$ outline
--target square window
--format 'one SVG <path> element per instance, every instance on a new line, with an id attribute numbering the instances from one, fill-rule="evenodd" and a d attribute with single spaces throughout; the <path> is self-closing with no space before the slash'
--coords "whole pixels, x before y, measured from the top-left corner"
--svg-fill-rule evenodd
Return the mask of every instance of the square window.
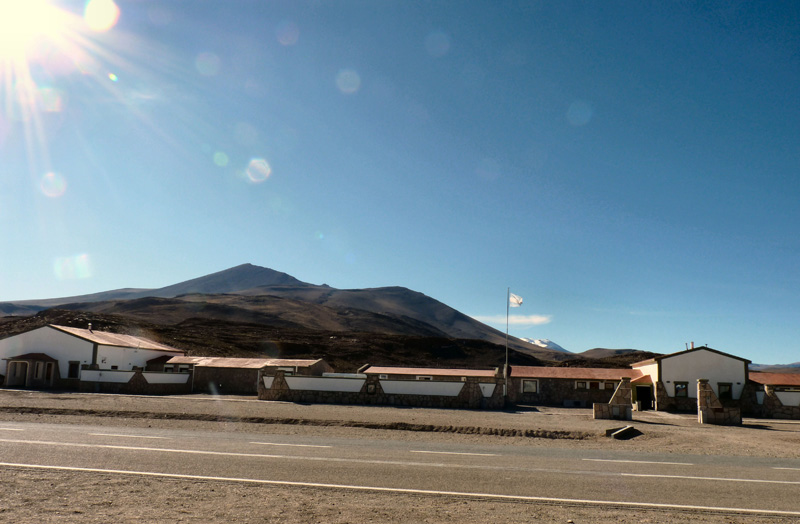
<path id="1" fill-rule="evenodd" d="M 732 383 L 718 383 L 718 388 L 719 400 L 721 401 L 732 400 Z"/>
<path id="2" fill-rule="evenodd" d="M 612 382 L 605 382 L 604 385 L 605 389 L 608 390 L 615 390 L 616 388 L 616 383 Z"/>
<path id="3" fill-rule="evenodd" d="M 417 376 L 416 379 L 420 381 L 430 381 L 432 380 L 432 376 Z"/>
<path id="4" fill-rule="evenodd" d="M 688 382 L 674 382 L 674 395 L 676 398 L 680 397 L 684 398 L 688 397 Z"/>
<path id="5" fill-rule="evenodd" d="M 589 389 L 599 389 L 600 383 L 596 381 L 593 381 L 589 383 Z"/>
<path id="6" fill-rule="evenodd" d="M 586 382 L 584 381 L 577 381 L 576 384 L 576 389 L 587 389 Z"/>
<path id="7" fill-rule="evenodd" d="M 538 393 L 538 380 L 522 380 L 522 393 Z"/>

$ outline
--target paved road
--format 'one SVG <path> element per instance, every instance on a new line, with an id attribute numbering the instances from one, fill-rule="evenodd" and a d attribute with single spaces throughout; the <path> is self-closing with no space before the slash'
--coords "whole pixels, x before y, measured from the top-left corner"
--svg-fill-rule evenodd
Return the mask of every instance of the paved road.
<path id="1" fill-rule="evenodd" d="M 0 468 L 23 465 L 38 468 L 73 468 L 175 476 L 200 476 L 258 482 L 345 486 L 355 489 L 414 490 L 517 498 L 578 500 L 625 505 L 726 508 L 800 516 L 800 460 L 688 455 L 666 455 L 532 447 L 465 444 L 461 442 L 433 443 L 218 432 L 0 422 Z"/>

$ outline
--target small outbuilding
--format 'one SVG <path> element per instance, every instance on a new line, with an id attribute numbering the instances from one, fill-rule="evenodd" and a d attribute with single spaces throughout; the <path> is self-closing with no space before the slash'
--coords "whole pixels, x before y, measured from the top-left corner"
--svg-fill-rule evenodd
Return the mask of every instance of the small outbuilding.
<path id="1" fill-rule="evenodd" d="M 277 359 L 176 356 L 163 362 L 161 371 L 168 373 L 192 372 L 192 391 L 216 394 L 256 395 L 258 391 L 258 379 L 260 370 L 267 374 L 272 374 L 279 369 L 287 375 L 318 376 L 333 370 L 323 359 Z M 156 369 L 160 362 L 151 362 L 150 366 Z"/>

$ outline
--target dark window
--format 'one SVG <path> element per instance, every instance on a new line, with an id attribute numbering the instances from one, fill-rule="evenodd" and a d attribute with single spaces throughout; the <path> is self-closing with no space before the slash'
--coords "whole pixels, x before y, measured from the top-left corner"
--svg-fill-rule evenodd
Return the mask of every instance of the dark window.
<path id="1" fill-rule="evenodd" d="M 46 364 L 45 379 L 46 381 L 50 381 L 52 380 L 53 370 L 53 364 L 54 363 L 50 362 Z"/>
<path id="2" fill-rule="evenodd" d="M 593 381 L 589 383 L 589 388 L 592 389 L 599 389 L 599 384 L 601 383 L 594 381 Z"/>
<path id="3" fill-rule="evenodd" d="M 674 387 L 675 397 L 688 397 L 688 382 L 675 382 Z"/>
<path id="4" fill-rule="evenodd" d="M 616 389 L 616 383 L 612 382 L 605 382 L 604 386 L 606 387 L 604 388 L 608 390 L 612 390 Z"/>
<path id="5" fill-rule="evenodd" d="M 74 361 L 70 361 L 68 369 L 68 378 L 73 379 L 79 378 L 80 370 L 80 362 Z"/>
<path id="6" fill-rule="evenodd" d="M 724 401 L 732 399 L 732 383 L 718 383 L 719 400 Z"/>

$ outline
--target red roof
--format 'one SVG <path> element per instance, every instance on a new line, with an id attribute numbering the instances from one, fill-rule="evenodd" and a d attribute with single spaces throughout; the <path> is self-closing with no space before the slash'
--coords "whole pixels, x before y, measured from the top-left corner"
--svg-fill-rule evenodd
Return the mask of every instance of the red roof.
<path id="1" fill-rule="evenodd" d="M 488 370 L 472 369 L 418 368 L 388 367 L 370 366 L 362 370 L 359 370 L 360 373 L 369 374 L 421 375 L 444 376 L 496 377 L 497 369 Z"/>
<path id="2" fill-rule="evenodd" d="M 754 382 L 764 385 L 777 386 L 800 386 L 800 373 L 783 373 L 763 372 L 749 371 L 749 379 Z"/>
<path id="3" fill-rule="evenodd" d="M 519 366 L 511 366 L 511 378 L 546 378 L 588 380 L 620 380 L 625 377 L 634 379 L 641 377 L 643 373 L 639 370 L 615 368 L 595 368 L 561 367 Z"/>

